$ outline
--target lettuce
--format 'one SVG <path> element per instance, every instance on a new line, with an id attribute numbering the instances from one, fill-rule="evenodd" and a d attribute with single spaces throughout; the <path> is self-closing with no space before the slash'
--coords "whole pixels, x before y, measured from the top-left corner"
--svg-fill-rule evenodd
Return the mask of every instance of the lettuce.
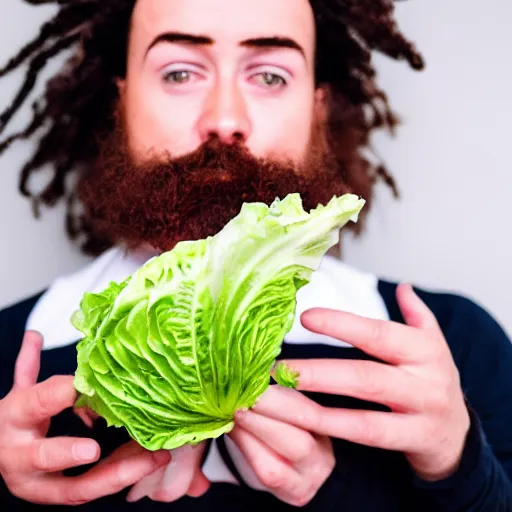
<path id="1" fill-rule="evenodd" d="M 77 347 L 77 367 L 74 384 L 81 397 L 76 406 L 87 406 L 106 419 L 109 426 L 124 427 L 137 442 L 149 450 L 170 449 L 222 435 L 232 429 L 235 410 L 252 407 L 270 383 L 270 373 L 279 354 L 284 337 L 292 327 L 295 315 L 297 291 L 308 283 L 326 253 L 339 239 L 339 230 L 350 220 L 356 221 L 365 201 L 349 194 L 334 198 L 326 205 L 305 213 L 299 194 L 292 194 L 270 206 L 260 203 L 244 204 L 240 213 L 216 235 L 203 240 L 180 243 L 172 250 L 152 259 L 122 283 L 113 283 L 101 293 L 86 293 L 72 319 L 73 325 L 85 335 Z M 298 376 L 281 368 L 279 374 L 287 385 L 293 385 Z"/>

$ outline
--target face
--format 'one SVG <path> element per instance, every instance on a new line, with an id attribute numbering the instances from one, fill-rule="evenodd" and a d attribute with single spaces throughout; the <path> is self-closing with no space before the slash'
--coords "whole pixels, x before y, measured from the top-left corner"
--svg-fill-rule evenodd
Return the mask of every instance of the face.
<path id="1" fill-rule="evenodd" d="M 192 152 L 213 136 L 226 143 L 241 141 L 254 156 L 290 160 L 298 164 L 304 158 L 311 135 L 315 114 L 314 59 L 315 27 L 312 9 L 308 0 L 137 0 L 133 14 L 128 54 L 126 79 L 119 84 L 124 106 L 128 144 L 133 158 L 140 161 L 149 153 L 168 153 L 175 158 Z"/>
<path id="2" fill-rule="evenodd" d="M 343 172 L 329 150 L 319 94 L 314 87 L 314 17 L 308 0 L 138 0 L 134 9 L 129 44 L 126 79 L 121 82 L 115 130 L 102 144 L 97 162 L 81 181 L 79 192 L 91 230 L 109 240 L 134 246 L 144 244 L 165 252 L 182 240 L 195 240 L 213 235 L 238 213 L 244 202 L 262 202 L 268 204 L 291 193 L 300 193 L 307 211 L 348 191 Z"/>

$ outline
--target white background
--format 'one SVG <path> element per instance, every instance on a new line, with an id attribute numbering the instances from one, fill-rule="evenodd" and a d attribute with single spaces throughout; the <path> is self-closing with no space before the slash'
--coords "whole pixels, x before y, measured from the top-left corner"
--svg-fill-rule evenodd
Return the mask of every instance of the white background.
<path id="1" fill-rule="evenodd" d="M 512 248 L 509 221 L 512 217 L 512 167 L 509 154 L 512 134 L 512 59 L 509 53 L 512 48 L 512 3 L 504 0 L 413 0 L 397 5 L 400 26 L 420 45 L 429 65 L 424 73 L 411 72 L 405 64 L 377 58 L 380 81 L 404 122 L 395 141 L 382 134 L 375 138 L 375 146 L 397 178 L 403 198 L 397 203 L 386 189 L 380 186 L 366 235 L 359 239 L 345 239 L 344 259 L 349 263 L 389 279 L 408 280 L 425 287 L 453 291 L 469 296 L 485 306 L 512 334 L 512 314 L 510 306 Z M 64 237 L 62 208 L 45 211 L 42 221 L 33 220 L 29 204 L 16 193 L 19 168 L 33 147 L 28 143 L 18 143 L 0 161 L 0 307 L 39 291 L 57 276 L 78 269 L 86 260 Z M 0 4 L 0 62 L 4 63 L 19 46 L 36 32 L 40 24 L 55 8 L 28 6 L 20 0 L 3 0 Z M 23 75 L 19 73 L 0 81 L 0 108 L 7 105 Z M 16 117 L 16 127 L 22 127 L 28 118 L 28 109 Z"/>

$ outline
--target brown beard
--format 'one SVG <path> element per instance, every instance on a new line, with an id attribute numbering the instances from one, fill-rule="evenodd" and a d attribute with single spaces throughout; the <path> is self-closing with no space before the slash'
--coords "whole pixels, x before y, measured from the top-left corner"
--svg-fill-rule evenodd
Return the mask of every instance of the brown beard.
<path id="1" fill-rule="evenodd" d="M 254 157 L 241 143 L 227 145 L 213 138 L 190 154 L 177 158 L 168 155 L 150 158 L 141 164 L 134 162 L 129 151 L 124 123 L 119 121 L 116 130 L 103 141 L 99 157 L 92 170 L 81 179 L 78 189 L 79 198 L 84 206 L 86 225 L 96 235 L 113 243 L 126 245 L 130 248 L 146 245 L 161 251 L 169 250 L 180 241 L 201 239 L 215 234 L 239 213 L 244 202 L 262 202 L 269 205 L 277 198 L 282 199 L 290 193 L 300 193 L 306 210 L 325 204 L 335 195 L 340 195 L 351 191 L 342 177 L 334 159 L 330 158 L 322 128 L 316 129 L 303 165 L 295 167 L 292 163 Z"/>

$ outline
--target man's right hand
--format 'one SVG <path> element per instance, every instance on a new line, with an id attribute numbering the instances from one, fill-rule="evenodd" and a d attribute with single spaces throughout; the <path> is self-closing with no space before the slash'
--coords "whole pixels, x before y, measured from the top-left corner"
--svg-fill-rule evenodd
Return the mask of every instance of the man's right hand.
<path id="1" fill-rule="evenodd" d="M 100 458 L 100 447 L 93 439 L 66 437 L 46 438 L 51 418 L 74 404 L 77 394 L 74 388 L 72 376 L 55 376 L 37 385 L 42 344 L 41 335 L 27 331 L 16 363 L 13 389 L 0 403 L 0 474 L 12 494 L 26 501 L 41 504 L 78 505 L 109 495 L 114 494 L 135 483 L 170 461 L 169 451 L 149 452 L 133 441 L 125 444 L 84 474 L 76 477 L 67 477 L 62 474 L 63 470 L 95 462 Z"/>

